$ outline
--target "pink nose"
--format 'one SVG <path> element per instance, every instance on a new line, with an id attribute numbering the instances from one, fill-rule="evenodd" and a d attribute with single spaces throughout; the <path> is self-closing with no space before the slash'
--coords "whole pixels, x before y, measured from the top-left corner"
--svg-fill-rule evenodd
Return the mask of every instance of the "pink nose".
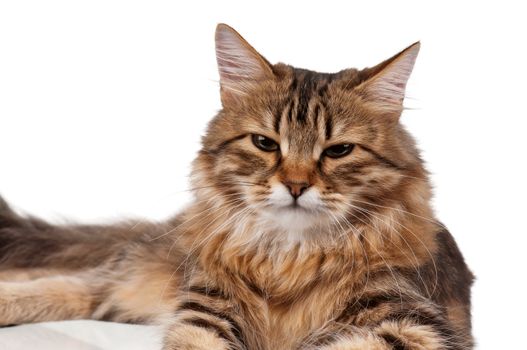
<path id="1" fill-rule="evenodd" d="M 288 189 L 291 195 L 296 199 L 301 196 L 304 191 L 311 186 L 310 185 L 310 184 L 306 182 L 297 182 L 285 181 L 284 184 Z"/>

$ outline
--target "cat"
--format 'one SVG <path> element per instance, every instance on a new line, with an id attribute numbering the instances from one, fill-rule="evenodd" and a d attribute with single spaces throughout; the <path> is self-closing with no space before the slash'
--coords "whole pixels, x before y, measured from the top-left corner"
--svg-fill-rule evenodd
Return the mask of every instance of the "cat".
<path id="1" fill-rule="evenodd" d="M 343 70 L 331 75 L 268 62 L 230 26 L 218 24 L 215 36 L 222 108 L 209 124 L 190 176 L 194 201 L 180 213 L 163 223 L 133 221 L 110 225 L 56 225 L 17 213 L 0 199 L 0 325 L 71 319 L 89 319 L 165 325 L 164 349 L 234 349 L 269 350 L 302 349 L 338 350 L 365 349 L 471 349 L 470 289 L 473 278 L 451 234 L 435 217 L 430 205 L 431 185 L 413 140 L 400 123 L 406 86 L 421 44 L 416 43 L 373 68 Z"/>

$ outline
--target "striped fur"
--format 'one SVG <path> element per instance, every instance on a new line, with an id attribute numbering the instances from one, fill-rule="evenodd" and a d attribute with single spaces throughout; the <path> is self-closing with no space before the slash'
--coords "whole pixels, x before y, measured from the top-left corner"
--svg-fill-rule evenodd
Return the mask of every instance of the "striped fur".
<path id="1" fill-rule="evenodd" d="M 186 210 L 164 223 L 130 222 L 106 226 L 58 226 L 17 214 L 0 198 L 0 325 L 54 320 L 87 318 L 124 322 L 165 324 L 167 330 L 164 349 L 235 349 L 266 350 L 307 349 L 341 350 L 364 349 L 471 349 L 470 288 L 473 279 L 450 233 L 434 217 L 430 204 L 431 193 L 428 176 L 412 139 L 399 123 L 405 86 L 420 46 L 415 44 L 380 65 L 362 70 L 349 69 L 333 74 L 318 73 L 281 64 L 272 65 L 231 28 L 219 24 L 216 39 L 223 108 L 210 123 L 192 170 L 192 187 L 195 198 Z M 342 157 L 329 157 L 328 148 L 341 144 L 350 144 L 351 153 Z M 255 145 L 253 135 L 264 135 L 276 149 L 265 151 Z"/>

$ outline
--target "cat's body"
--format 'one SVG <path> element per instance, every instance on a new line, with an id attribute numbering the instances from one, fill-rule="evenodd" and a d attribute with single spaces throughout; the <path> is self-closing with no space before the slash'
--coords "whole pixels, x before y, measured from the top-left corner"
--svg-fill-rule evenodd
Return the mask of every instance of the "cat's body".
<path id="1" fill-rule="evenodd" d="M 230 28 L 219 25 L 216 39 L 224 108 L 211 123 L 191 175 L 196 200 L 179 215 L 163 224 L 136 222 L 110 226 L 56 226 L 16 215 L 5 203 L 0 203 L 0 281 L 0 324 L 83 318 L 130 322 L 157 322 L 167 325 L 165 349 L 470 349 L 470 286 L 473 279 L 451 235 L 434 217 L 429 205 L 430 191 L 427 176 L 410 137 L 398 123 L 405 84 L 418 51 L 415 45 L 372 69 L 343 71 L 335 74 L 320 74 L 280 64 L 272 66 Z"/>

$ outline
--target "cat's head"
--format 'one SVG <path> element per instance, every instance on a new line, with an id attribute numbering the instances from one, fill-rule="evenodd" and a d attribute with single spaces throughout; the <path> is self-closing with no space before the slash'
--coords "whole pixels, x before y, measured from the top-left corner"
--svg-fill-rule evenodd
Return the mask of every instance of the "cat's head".
<path id="1" fill-rule="evenodd" d="M 429 196 L 425 179 L 426 175 L 412 140 L 400 125 L 399 120 L 402 111 L 406 84 L 412 70 L 420 45 L 416 43 L 389 59 L 374 67 L 361 70 L 347 69 L 333 74 L 319 73 L 282 64 L 272 65 L 230 27 L 220 24 L 216 32 L 216 48 L 220 77 L 222 109 L 209 125 L 200 154 L 194 165 L 194 187 L 203 188 L 201 200 L 220 200 L 241 215 L 251 216 L 265 226 L 288 232 L 316 232 L 325 225 L 359 224 L 370 219 L 368 214 L 383 206 L 393 206 L 395 202 L 417 200 L 426 204 Z"/>

